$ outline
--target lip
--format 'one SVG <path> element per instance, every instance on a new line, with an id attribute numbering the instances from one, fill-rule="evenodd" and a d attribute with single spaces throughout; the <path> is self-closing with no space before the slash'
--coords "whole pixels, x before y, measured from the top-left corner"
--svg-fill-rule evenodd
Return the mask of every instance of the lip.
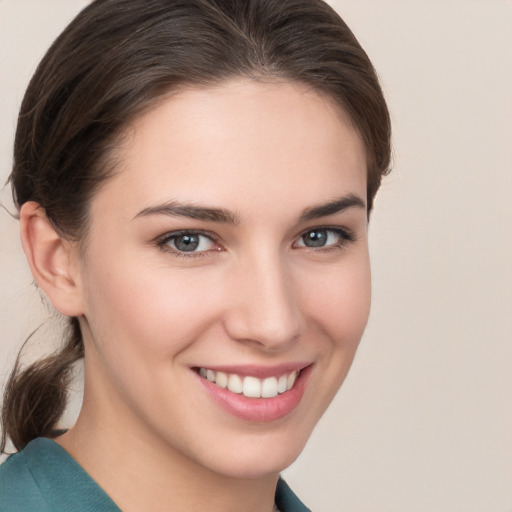
<path id="1" fill-rule="evenodd" d="M 240 366 L 206 366 L 208 369 L 236 374 L 240 376 L 251 376 L 262 378 L 281 375 L 296 370 L 300 372 L 292 389 L 272 398 L 249 398 L 222 388 L 202 377 L 194 370 L 196 377 L 215 403 L 234 416 L 243 420 L 260 423 L 275 421 L 288 415 L 298 406 L 304 394 L 305 388 L 313 367 L 312 363 L 294 363 L 268 367 L 260 367 L 248 365 Z"/>

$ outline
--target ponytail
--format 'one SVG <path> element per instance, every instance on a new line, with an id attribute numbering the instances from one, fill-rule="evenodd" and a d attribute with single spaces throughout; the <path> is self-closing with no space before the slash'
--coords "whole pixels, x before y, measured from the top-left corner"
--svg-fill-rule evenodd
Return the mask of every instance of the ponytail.
<path id="1" fill-rule="evenodd" d="M 78 318 L 70 318 L 69 335 L 63 347 L 57 352 L 33 363 L 25 369 L 21 369 L 21 350 L 18 355 L 14 368 L 9 377 L 4 394 L 1 417 L 2 433 L 0 441 L 0 453 L 4 453 L 8 437 L 18 451 L 22 449 L 32 440 L 39 436 L 50 437 L 55 434 L 55 428 L 65 409 L 67 403 L 68 389 L 72 375 L 73 364 L 83 357 L 83 344 Z"/>

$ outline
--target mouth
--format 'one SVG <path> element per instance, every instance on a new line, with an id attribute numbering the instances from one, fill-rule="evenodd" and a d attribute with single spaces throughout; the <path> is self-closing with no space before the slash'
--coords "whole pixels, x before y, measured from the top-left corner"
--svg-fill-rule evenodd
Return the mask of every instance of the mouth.
<path id="1" fill-rule="evenodd" d="M 252 375 L 243 376 L 236 373 L 230 373 L 222 371 L 217 371 L 201 367 L 197 370 L 200 376 L 222 389 L 226 389 L 235 394 L 242 394 L 246 397 L 251 398 L 273 398 L 292 389 L 295 383 L 297 378 L 302 370 L 294 370 L 284 373 L 263 378 L 259 378 Z"/>
<path id="2" fill-rule="evenodd" d="M 197 375 L 200 382 L 210 398 L 224 410 L 241 419 L 248 421 L 262 423 L 280 419 L 288 415 L 297 408 L 303 396 L 308 379 L 314 365 L 310 363 L 289 365 L 271 368 L 265 368 L 248 366 L 215 368 L 199 367 L 192 368 Z"/>

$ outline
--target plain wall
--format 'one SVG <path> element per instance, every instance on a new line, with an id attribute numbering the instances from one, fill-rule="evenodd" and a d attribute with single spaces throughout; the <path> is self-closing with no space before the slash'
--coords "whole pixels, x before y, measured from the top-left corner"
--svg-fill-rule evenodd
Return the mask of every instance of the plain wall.
<path id="1" fill-rule="evenodd" d="M 512 4 L 511 0 L 331 0 L 368 52 L 380 75 L 392 113 L 394 133 L 394 170 L 382 186 L 371 221 L 371 247 L 373 267 L 373 308 L 369 325 L 350 375 L 298 461 L 284 475 L 303 500 L 316 512 L 512 512 L 512 125 Z M 45 49 L 86 0 L 0 0 L 0 180 L 3 184 L 10 171 L 12 142 L 16 116 L 26 83 Z M 49 315 L 35 290 L 21 250 L 17 221 L 0 209 L 0 379 L 4 380 L 24 339 Z M 48 350 L 44 335 L 36 336 L 31 350 L 36 353 Z M 0 196 L 7 209 L 12 209 L 8 188 Z M 78 397 L 71 406 L 70 419 L 79 407 Z"/>

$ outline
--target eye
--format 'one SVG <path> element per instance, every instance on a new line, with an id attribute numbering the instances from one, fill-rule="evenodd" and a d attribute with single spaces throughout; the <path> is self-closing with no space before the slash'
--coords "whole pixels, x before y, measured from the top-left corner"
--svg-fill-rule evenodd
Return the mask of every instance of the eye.
<path id="1" fill-rule="evenodd" d="M 165 250 L 183 255 L 187 253 L 192 254 L 198 254 L 217 249 L 219 247 L 214 240 L 209 236 L 203 233 L 191 231 L 181 231 L 172 233 L 166 235 L 157 242 L 159 247 Z"/>
<path id="2" fill-rule="evenodd" d="M 315 228 L 304 233 L 295 244 L 297 247 L 318 248 L 339 248 L 348 242 L 353 240 L 352 234 L 345 230 L 340 228 Z"/>

